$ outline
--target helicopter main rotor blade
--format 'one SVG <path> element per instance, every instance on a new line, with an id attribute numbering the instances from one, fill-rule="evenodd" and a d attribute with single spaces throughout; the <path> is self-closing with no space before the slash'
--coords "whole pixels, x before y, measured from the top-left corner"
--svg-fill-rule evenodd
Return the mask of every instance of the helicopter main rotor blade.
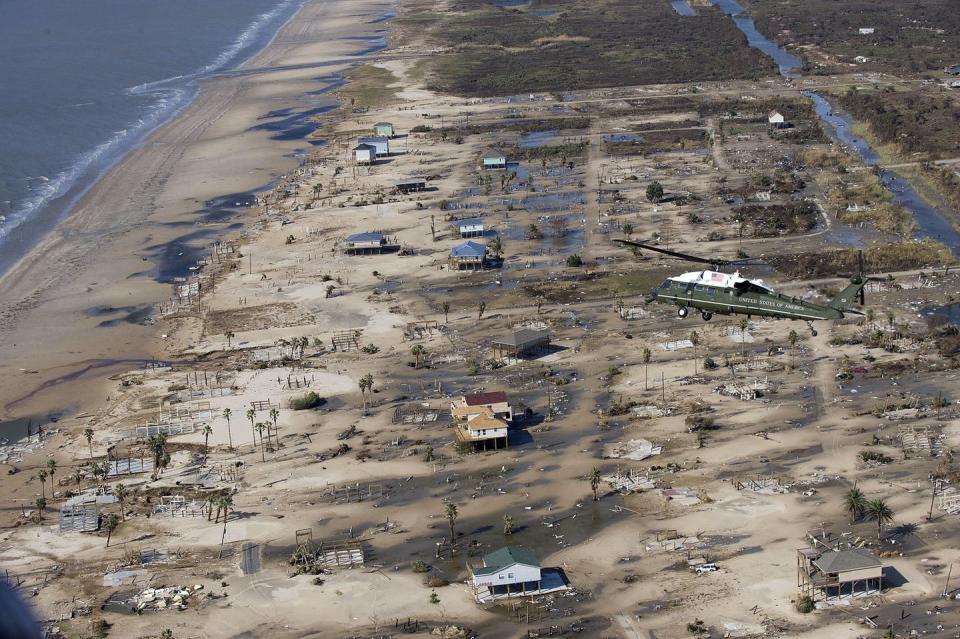
<path id="1" fill-rule="evenodd" d="M 682 260 L 696 263 L 700 263 L 718 267 L 723 266 L 737 266 L 762 265 L 765 263 L 759 261 L 746 259 L 730 260 L 721 259 L 721 258 L 712 259 L 695 256 L 663 248 L 629 240 L 615 239 L 614 242 L 624 245 L 652 251 L 671 257 Z"/>

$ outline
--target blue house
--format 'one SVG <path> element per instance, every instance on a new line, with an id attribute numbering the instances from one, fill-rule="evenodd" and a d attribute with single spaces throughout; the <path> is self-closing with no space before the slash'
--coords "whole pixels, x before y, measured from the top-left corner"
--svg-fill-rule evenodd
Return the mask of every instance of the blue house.
<path id="1" fill-rule="evenodd" d="M 456 246 L 451 249 L 449 260 L 449 265 L 452 270 L 478 270 L 483 269 L 486 265 L 486 254 L 487 250 L 486 246 L 472 241 L 467 241 Z"/>

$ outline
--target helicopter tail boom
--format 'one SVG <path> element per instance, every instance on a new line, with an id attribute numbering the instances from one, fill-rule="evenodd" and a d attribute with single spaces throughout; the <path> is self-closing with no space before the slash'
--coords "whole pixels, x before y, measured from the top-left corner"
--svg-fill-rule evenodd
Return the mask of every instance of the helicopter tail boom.
<path id="1" fill-rule="evenodd" d="M 864 288 L 869 280 L 860 276 L 856 276 L 851 279 L 849 284 L 836 296 L 828 303 L 829 307 L 842 312 L 849 310 L 854 303 L 864 304 Z"/>

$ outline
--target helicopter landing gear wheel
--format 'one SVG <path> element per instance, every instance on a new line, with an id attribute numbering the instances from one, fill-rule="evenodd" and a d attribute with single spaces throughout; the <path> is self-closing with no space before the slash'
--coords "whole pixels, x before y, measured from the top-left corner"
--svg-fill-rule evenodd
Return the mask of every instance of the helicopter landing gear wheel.
<path id="1" fill-rule="evenodd" d="M 705 321 L 710 321 L 712 318 L 712 314 L 711 312 L 703 311 L 701 314 L 702 319 Z"/>
<path id="2" fill-rule="evenodd" d="M 809 322 L 806 322 L 812 336 L 815 337 L 818 335 L 817 331 L 816 331 L 811 322 L 807 321 Z"/>
<path id="3" fill-rule="evenodd" d="M 678 312 L 678 316 L 681 318 L 685 318 L 688 316 L 689 310 L 685 307 L 679 307 Z"/>

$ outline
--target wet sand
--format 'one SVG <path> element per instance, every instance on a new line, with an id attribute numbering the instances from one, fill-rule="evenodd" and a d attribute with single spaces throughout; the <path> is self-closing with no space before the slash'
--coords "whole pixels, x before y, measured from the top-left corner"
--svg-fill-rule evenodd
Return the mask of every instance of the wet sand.
<path id="1" fill-rule="evenodd" d="M 163 324 L 141 323 L 153 305 L 169 297 L 170 285 L 162 280 L 184 270 L 184 262 L 204 252 L 203 245 L 239 229 L 256 209 L 228 206 L 244 197 L 227 198 L 228 212 L 206 210 L 205 203 L 225 195 L 250 193 L 297 166 L 296 152 L 311 147 L 302 136 L 312 128 L 296 115 L 315 113 L 335 107 L 332 98 L 315 92 L 337 86 L 340 73 L 361 59 L 357 36 L 374 36 L 384 25 L 373 22 L 391 6 L 385 2 L 309 0 L 268 46 L 236 71 L 204 82 L 197 99 L 103 177 L 80 202 L 74 212 L 30 254 L 0 280 L 0 424 L 24 416 L 43 422 L 50 413 L 76 413 L 91 409 L 108 395 L 106 376 L 131 367 L 131 360 L 163 359 L 176 345 Z M 263 121 L 263 115 L 287 109 L 295 116 Z"/>

